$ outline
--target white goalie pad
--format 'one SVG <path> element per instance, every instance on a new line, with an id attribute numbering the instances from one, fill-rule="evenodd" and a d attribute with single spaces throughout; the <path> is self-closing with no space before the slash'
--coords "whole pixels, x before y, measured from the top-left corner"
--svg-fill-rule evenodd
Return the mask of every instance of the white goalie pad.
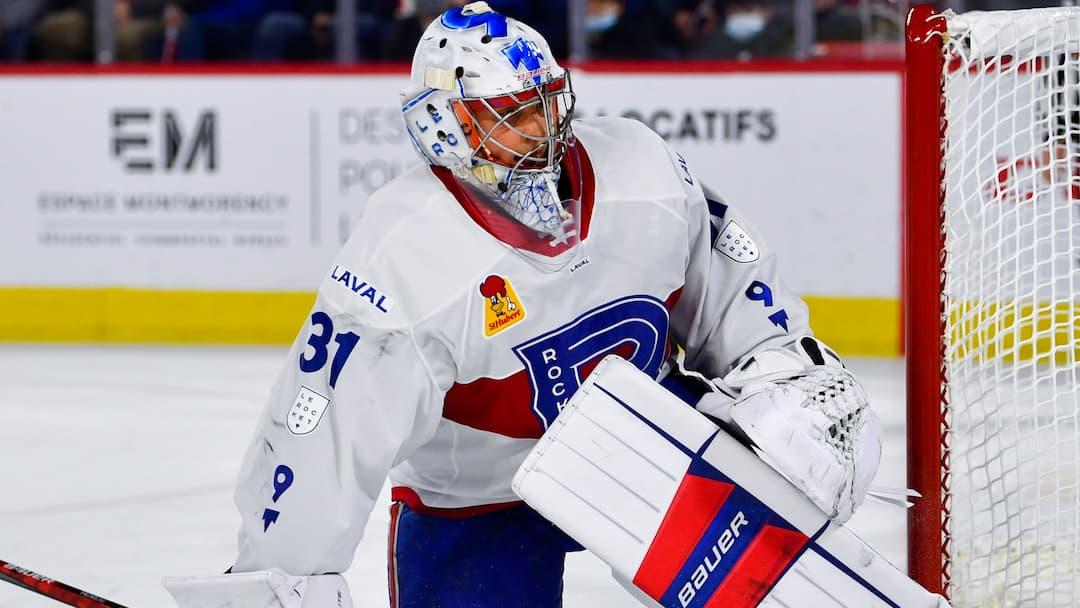
<path id="1" fill-rule="evenodd" d="M 632 582 L 638 598 L 670 608 L 775 606 L 939 608 L 945 602 L 919 586 L 850 532 L 831 522 L 811 501 L 751 451 L 624 360 L 609 356 L 594 370 L 523 463 L 512 482 L 515 493 L 608 564 L 618 580 Z"/>

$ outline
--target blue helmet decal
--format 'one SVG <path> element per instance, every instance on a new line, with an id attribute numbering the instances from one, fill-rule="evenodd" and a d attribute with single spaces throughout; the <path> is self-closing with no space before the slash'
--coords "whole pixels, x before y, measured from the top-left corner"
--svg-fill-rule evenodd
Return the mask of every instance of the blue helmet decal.
<path id="1" fill-rule="evenodd" d="M 441 23 L 450 30 L 465 30 L 486 25 L 486 33 L 493 38 L 499 38 L 508 36 L 508 28 L 507 19 L 504 15 L 494 12 L 464 15 L 463 8 L 457 8 L 444 12 L 441 17 Z"/>
<path id="2" fill-rule="evenodd" d="M 515 70 L 519 70 L 523 67 L 532 75 L 533 83 L 539 85 L 541 82 L 541 77 L 539 73 L 544 58 L 539 48 L 534 42 L 519 37 L 513 43 L 502 49 L 502 53 L 506 56 L 511 65 Z"/>

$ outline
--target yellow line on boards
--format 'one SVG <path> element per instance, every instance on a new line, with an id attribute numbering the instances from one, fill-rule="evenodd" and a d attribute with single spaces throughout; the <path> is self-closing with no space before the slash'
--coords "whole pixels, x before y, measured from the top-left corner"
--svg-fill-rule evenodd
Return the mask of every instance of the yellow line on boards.
<path id="1" fill-rule="evenodd" d="M 803 296 L 810 310 L 810 323 L 815 335 L 844 357 L 857 356 L 895 357 L 901 355 L 901 302 L 895 298 L 870 298 L 815 296 Z"/>
<path id="2" fill-rule="evenodd" d="M 181 344 L 290 344 L 303 326 L 314 299 L 314 292 L 251 292 L 160 290 L 116 288 L 22 288 L 0 287 L 0 342 L 79 342 Z M 892 299 L 809 296 L 805 298 L 810 308 L 812 325 L 817 335 L 844 356 L 896 356 L 900 353 L 899 322 L 899 301 Z"/>
<path id="3" fill-rule="evenodd" d="M 303 324 L 314 299 L 314 292 L 250 292 L 155 290 L 115 288 L 9 288 L 0 288 L 0 341 L 37 342 L 84 342 L 186 344 L 290 344 Z"/>

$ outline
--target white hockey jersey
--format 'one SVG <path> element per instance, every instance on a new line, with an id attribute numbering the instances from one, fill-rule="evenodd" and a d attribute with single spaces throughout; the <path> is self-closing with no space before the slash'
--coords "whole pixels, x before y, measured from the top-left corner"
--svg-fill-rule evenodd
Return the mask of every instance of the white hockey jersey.
<path id="1" fill-rule="evenodd" d="M 743 356 L 761 348 L 784 345 L 808 333 L 806 306 L 781 284 L 774 255 L 726 203 L 707 199 L 698 179 L 661 138 L 636 121 L 604 117 L 573 123 L 585 169 L 580 243 L 572 263 L 555 272 L 539 268 L 473 221 L 446 184 L 447 174 L 421 165 L 373 193 L 353 234 L 327 272 L 312 311 L 289 354 L 242 467 L 235 498 L 243 520 L 235 572 L 277 567 L 296 575 L 344 571 L 349 566 L 369 514 L 388 474 L 398 498 L 417 510 L 459 516 L 516 503 L 509 484 L 517 467 L 597 361 L 614 351 L 655 377 L 669 352 L 671 338 L 685 347 L 687 366 L 711 377 L 723 375 Z"/>

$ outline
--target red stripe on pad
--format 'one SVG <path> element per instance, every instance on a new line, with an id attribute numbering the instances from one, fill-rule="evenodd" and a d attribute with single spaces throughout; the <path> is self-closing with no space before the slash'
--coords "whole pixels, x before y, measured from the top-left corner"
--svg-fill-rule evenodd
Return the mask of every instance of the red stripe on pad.
<path id="1" fill-rule="evenodd" d="M 633 584 L 657 601 L 662 597 L 706 530 L 715 518 L 734 487 L 730 484 L 689 474 L 684 477 L 660 526 L 634 577 Z"/>
<path id="2" fill-rule="evenodd" d="M 704 608 L 754 608 L 770 592 L 780 577 L 787 569 L 809 540 L 807 536 L 801 532 L 769 525 L 765 525 L 752 541 L 725 579 L 706 603 Z"/>

